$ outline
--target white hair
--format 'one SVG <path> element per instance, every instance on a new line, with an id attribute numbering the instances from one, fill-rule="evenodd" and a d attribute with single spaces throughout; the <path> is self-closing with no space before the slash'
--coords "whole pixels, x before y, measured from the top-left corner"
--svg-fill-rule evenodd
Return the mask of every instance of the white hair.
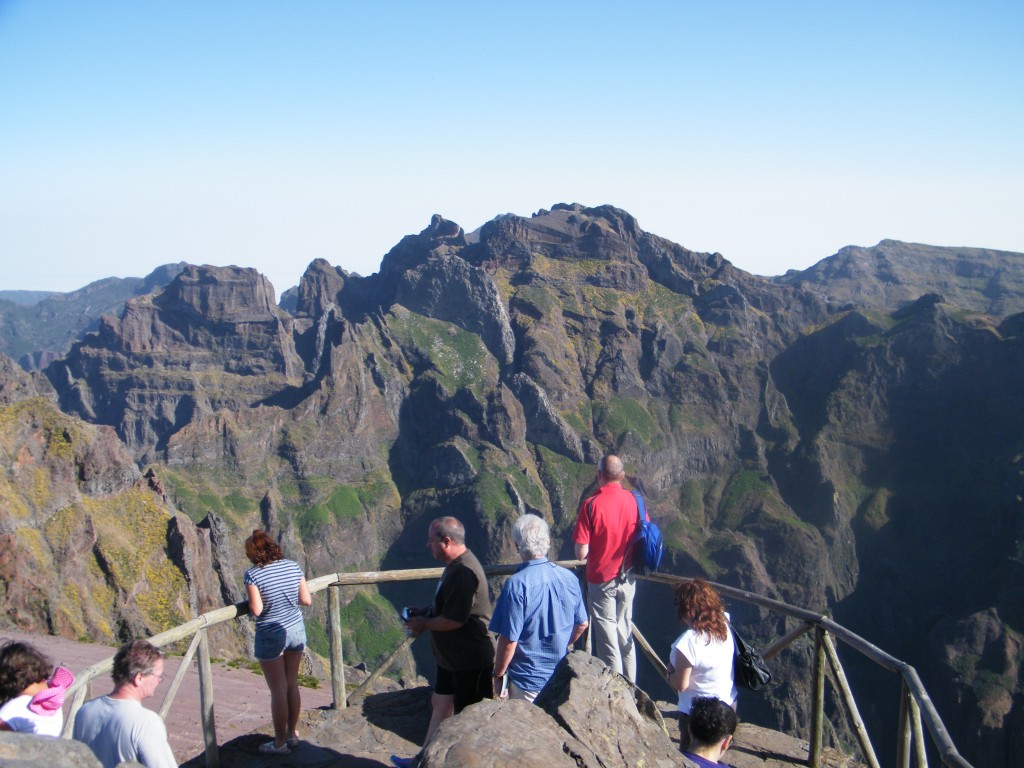
<path id="1" fill-rule="evenodd" d="M 548 523 L 542 518 L 533 514 L 525 514 L 516 520 L 513 529 L 513 540 L 521 555 L 533 559 L 546 556 L 550 548 L 550 533 Z"/>

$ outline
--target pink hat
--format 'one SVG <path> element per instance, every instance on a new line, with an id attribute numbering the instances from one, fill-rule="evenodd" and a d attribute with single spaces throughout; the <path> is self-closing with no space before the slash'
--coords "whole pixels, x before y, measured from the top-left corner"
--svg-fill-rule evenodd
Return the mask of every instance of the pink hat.
<path id="1" fill-rule="evenodd" d="M 74 676 L 67 668 L 57 666 L 49 682 L 49 687 L 33 696 L 28 706 L 29 710 L 35 714 L 49 716 L 61 710 L 64 700 L 65 691 L 74 683 Z"/>

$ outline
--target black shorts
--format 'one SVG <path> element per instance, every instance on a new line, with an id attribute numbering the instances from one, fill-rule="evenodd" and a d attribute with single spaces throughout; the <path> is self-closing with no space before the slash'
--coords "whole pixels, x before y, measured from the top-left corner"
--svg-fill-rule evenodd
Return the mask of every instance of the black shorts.
<path id="1" fill-rule="evenodd" d="M 454 713 L 458 714 L 467 706 L 492 697 L 493 691 L 492 682 L 493 664 L 484 668 L 472 670 L 454 671 L 448 670 L 438 667 L 437 676 L 434 692 L 440 695 L 454 696 Z"/>

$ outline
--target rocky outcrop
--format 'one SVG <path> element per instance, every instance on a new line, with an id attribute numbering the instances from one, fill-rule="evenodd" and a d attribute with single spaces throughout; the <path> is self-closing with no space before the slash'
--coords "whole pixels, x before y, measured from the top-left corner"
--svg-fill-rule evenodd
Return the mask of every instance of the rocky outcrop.
<path id="1" fill-rule="evenodd" d="M 459 716 L 445 720 L 421 754 L 418 768 L 460 768 L 465 765 L 486 768 L 515 765 L 544 767 L 611 768 L 694 766 L 671 741 L 660 714 L 653 702 L 640 690 L 615 673 L 602 662 L 582 652 L 574 652 L 564 658 L 534 704 L 520 701 L 483 701 L 464 710 Z"/>
<path id="2" fill-rule="evenodd" d="M 30 374 L 25 372 L 9 357 L 0 352 L 0 406 L 10 405 L 18 401 L 34 397 L 43 397 L 56 401 L 55 393 L 47 380 L 43 378 L 38 374 Z"/>
<path id="3" fill-rule="evenodd" d="M 543 711 L 530 703 L 519 701 L 504 702 L 486 701 L 466 709 L 460 717 L 444 723 L 426 748 L 418 765 L 422 768 L 454 768 L 473 765 L 479 768 L 496 768 L 513 765 L 528 768 L 578 768 L 604 765 L 591 749 L 570 735 Z"/>
<path id="4" fill-rule="evenodd" d="M 439 320 L 450 322 L 479 336 L 500 365 L 507 366 L 512 362 L 515 350 L 515 342 L 506 308 L 493 281 L 484 270 L 472 266 L 459 257 L 443 254 L 403 273 L 398 283 L 394 301 L 415 312 Z"/>
<path id="5" fill-rule="evenodd" d="M 595 751 L 602 766 L 627 768 L 635 765 L 668 766 L 687 764 L 671 741 L 659 711 L 647 694 L 614 672 L 604 663 L 586 653 L 575 651 L 564 657 L 534 703 L 546 712 L 568 732 Z"/>
<path id="6" fill-rule="evenodd" d="M 0 731 L 0 764 L 8 768 L 34 768 L 43 765 L 53 768 L 101 768 L 101 764 L 92 751 L 86 744 L 72 740 L 57 739 L 29 734 Z M 134 763 L 125 765 L 138 765 Z"/>
<path id="7" fill-rule="evenodd" d="M 112 427 L 144 463 L 156 458 L 172 434 L 191 423 L 222 408 L 236 410 L 251 407 L 276 392 L 300 374 L 301 365 L 295 353 L 290 322 L 273 304 L 273 287 L 253 269 L 187 266 L 160 294 L 129 300 L 119 318 L 103 317 L 98 332 L 75 345 L 68 357 L 51 365 L 46 372 L 58 392 L 63 410 Z"/>
<path id="8" fill-rule="evenodd" d="M 999 764 L 1016 765 L 1024 755 L 1024 716 L 1014 703 L 1024 677 L 1024 637 L 1012 629 L 1017 625 L 1024 595 L 1024 582 L 1018 577 L 1013 587 L 999 595 L 997 608 L 991 608 L 963 618 L 943 621 L 929 633 L 931 675 L 956 681 L 957 685 L 942 689 L 941 698 L 935 702 L 940 711 L 961 709 L 969 713 L 967 722 L 952 723 L 951 734 L 961 741 L 971 738 L 972 734 L 982 734 L 985 747 L 974 759 L 976 764 Z"/>
<path id="9" fill-rule="evenodd" d="M 526 374 L 518 373 L 511 378 L 511 384 L 516 395 L 523 406 L 527 424 L 525 437 L 538 445 L 542 445 L 575 461 L 581 461 L 585 459 L 582 442 L 578 435 L 552 405 L 545 392 Z"/>

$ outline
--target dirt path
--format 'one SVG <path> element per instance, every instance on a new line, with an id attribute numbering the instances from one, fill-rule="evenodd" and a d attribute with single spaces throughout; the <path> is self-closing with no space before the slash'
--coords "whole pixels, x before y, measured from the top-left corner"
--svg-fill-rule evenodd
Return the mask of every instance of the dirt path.
<path id="1" fill-rule="evenodd" d="M 213 665 L 215 700 L 214 714 L 218 741 L 224 743 L 242 735 L 270 727 L 269 694 L 263 677 L 247 669 L 234 669 L 221 662 Z M 203 751 L 203 744 L 200 717 L 198 673 L 194 661 L 180 686 L 166 721 L 170 744 L 177 759 L 182 763 Z M 63 665 L 76 674 L 87 667 L 114 655 L 116 648 L 100 644 L 82 643 L 46 635 L 29 634 L 0 628 L 0 641 L 11 639 L 31 643 L 48 655 L 55 664 Z M 330 683 L 325 681 L 319 689 L 302 688 L 302 702 L 304 710 L 331 705 Z M 165 680 L 153 698 L 144 703 L 146 707 L 157 711 L 163 702 L 163 696 L 180 663 L 180 658 L 172 656 L 165 660 Z M 110 677 L 93 680 L 90 697 L 108 693 L 112 687 Z M 66 702 L 65 714 L 70 703 Z"/>

